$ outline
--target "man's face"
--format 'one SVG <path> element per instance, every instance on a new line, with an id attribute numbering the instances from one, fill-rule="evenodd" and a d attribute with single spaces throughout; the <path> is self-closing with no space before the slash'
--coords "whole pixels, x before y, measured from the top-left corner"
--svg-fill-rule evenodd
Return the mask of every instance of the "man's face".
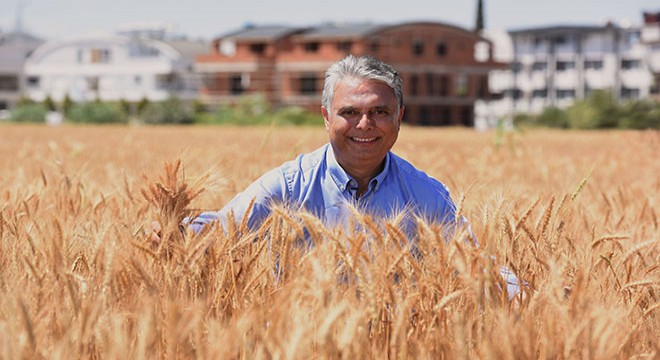
<path id="1" fill-rule="evenodd" d="M 393 89 L 379 81 L 349 77 L 342 80 L 336 84 L 332 101 L 329 109 L 321 107 L 326 129 L 338 163 L 352 176 L 363 176 L 378 169 L 385 157 L 396 141 L 404 111 L 403 107 L 399 108 Z"/>

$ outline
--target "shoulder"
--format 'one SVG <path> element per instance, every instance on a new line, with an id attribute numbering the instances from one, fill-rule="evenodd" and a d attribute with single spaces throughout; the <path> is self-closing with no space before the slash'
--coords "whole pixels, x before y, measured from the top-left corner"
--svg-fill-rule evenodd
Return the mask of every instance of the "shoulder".
<path id="1" fill-rule="evenodd" d="M 445 185 L 436 179 L 430 176 L 423 171 L 418 169 L 406 160 L 390 152 L 391 160 L 391 170 L 398 174 L 395 174 L 404 179 L 410 186 L 413 190 L 425 192 L 438 192 L 448 196 L 449 190 Z"/>
<path id="2" fill-rule="evenodd" d="M 318 168 L 325 160 L 328 144 L 327 144 L 311 152 L 299 155 L 294 159 L 283 163 L 277 170 L 285 176 L 283 177 L 299 176 Z"/>
<path id="3" fill-rule="evenodd" d="M 325 162 L 328 145 L 327 144 L 309 153 L 301 154 L 294 159 L 286 162 L 269 172 L 268 177 L 284 183 L 283 187 L 288 195 L 292 195 L 305 187 L 308 183 L 315 173 L 325 168 Z"/>

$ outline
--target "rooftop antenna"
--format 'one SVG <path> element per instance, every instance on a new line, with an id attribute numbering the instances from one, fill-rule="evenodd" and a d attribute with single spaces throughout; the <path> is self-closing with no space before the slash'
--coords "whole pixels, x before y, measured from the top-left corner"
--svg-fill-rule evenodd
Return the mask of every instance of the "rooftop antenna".
<path id="1" fill-rule="evenodd" d="M 16 15 L 14 28 L 14 32 L 17 33 L 23 33 L 23 9 L 26 5 L 24 0 L 18 0 L 18 3 L 16 9 Z"/>

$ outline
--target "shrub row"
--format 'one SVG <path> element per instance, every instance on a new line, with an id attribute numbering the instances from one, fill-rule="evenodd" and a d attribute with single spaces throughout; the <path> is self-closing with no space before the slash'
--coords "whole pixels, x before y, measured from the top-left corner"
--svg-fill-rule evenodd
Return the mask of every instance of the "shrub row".
<path id="1" fill-rule="evenodd" d="M 607 91 L 594 91 L 590 96 L 583 100 L 578 100 L 565 109 L 554 107 L 547 108 L 539 115 L 520 114 L 515 117 L 514 121 L 516 125 L 526 125 L 570 129 L 606 129 L 610 128 L 633 129 L 660 129 L 660 103 L 649 100 L 638 100 L 619 103 L 615 101 L 611 93 Z"/>
<path id="2" fill-rule="evenodd" d="M 49 97 L 40 104 L 23 98 L 12 111 L 11 120 L 19 122 L 44 122 L 48 111 L 60 111 L 67 121 L 75 123 L 126 123 L 133 121 L 148 124 L 189 124 L 193 123 L 210 124 L 224 124 L 247 125 L 267 124 L 288 125 L 322 124 L 320 115 L 310 113 L 299 107 L 287 107 L 274 110 L 262 94 L 242 96 L 234 105 L 222 105 L 212 112 L 207 111 L 203 105 L 196 101 L 189 103 L 183 101 L 175 97 L 159 102 L 151 102 L 145 99 L 137 103 L 132 104 L 126 101 L 112 102 L 104 102 L 96 101 L 74 104 L 67 98 L 58 106 Z"/>

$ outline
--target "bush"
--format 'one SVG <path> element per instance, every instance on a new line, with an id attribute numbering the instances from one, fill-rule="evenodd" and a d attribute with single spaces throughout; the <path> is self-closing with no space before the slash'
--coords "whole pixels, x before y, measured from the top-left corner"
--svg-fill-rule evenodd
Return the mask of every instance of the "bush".
<path id="1" fill-rule="evenodd" d="M 591 129 L 619 128 L 638 129 L 660 129 L 660 103 L 647 100 L 632 101 L 621 104 L 617 103 L 609 91 L 598 90 L 593 92 L 586 99 L 576 101 L 564 110 L 554 107 L 546 108 L 539 116 L 533 116 L 526 114 L 516 114 L 515 125 L 530 124 L 558 128 Z"/>
<path id="2" fill-rule="evenodd" d="M 12 110 L 10 120 L 18 122 L 45 122 L 45 118 L 48 110 L 43 104 L 29 103 L 24 103 L 23 105 L 18 105 Z"/>
<path id="3" fill-rule="evenodd" d="M 63 100 L 61 105 L 62 111 L 65 116 L 68 116 L 69 112 L 74 105 L 75 105 L 71 98 L 70 98 L 69 94 L 66 94 Z"/>
<path id="4" fill-rule="evenodd" d="M 140 117 L 143 122 L 147 124 L 189 124 L 193 122 L 193 114 L 191 109 L 179 99 L 175 97 L 172 97 L 164 101 L 148 103 L 140 114 Z"/>
<path id="5" fill-rule="evenodd" d="M 620 116 L 619 127 L 630 129 L 660 129 L 660 104 L 649 101 L 636 101 L 632 102 L 626 103 L 620 111 Z"/>
<path id="6" fill-rule="evenodd" d="M 319 125 L 323 124 L 323 120 L 321 115 L 309 112 L 304 109 L 300 107 L 284 107 L 276 112 L 273 117 L 276 124 L 281 125 Z"/>
<path id="7" fill-rule="evenodd" d="M 542 114 L 538 116 L 536 120 L 539 125 L 550 127 L 559 128 L 569 128 L 569 119 L 567 113 L 561 109 L 554 107 L 549 107 L 544 110 Z"/>
<path id="8" fill-rule="evenodd" d="M 67 116 L 68 120 L 77 123 L 126 123 L 128 119 L 127 114 L 123 111 L 119 105 L 110 103 L 96 102 L 89 102 L 87 103 L 77 104 L 72 106 Z"/>
<path id="9" fill-rule="evenodd" d="M 246 125 L 262 125 L 266 124 L 285 125 L 319 125 L 323 124 L 320 114 L 307 112 L 303 108 L 294 106 L 284 107 L 276 111 L 273 110 L 270 104 L 263 94 L 252 94 L 241 97 L 234 106 L 226 105 L 220 105 L 214 113 L 206 115 L 196 114 L 196 122 L 201 123 L 223 124 Z"/>
<path id="10" fill-rule="evenodd" d="M 43 104 L 49 112 L 50 111 L 55 111 L 57 110 L 54 102 L 50 96 L 48 96 L 44 99 Z"/>

